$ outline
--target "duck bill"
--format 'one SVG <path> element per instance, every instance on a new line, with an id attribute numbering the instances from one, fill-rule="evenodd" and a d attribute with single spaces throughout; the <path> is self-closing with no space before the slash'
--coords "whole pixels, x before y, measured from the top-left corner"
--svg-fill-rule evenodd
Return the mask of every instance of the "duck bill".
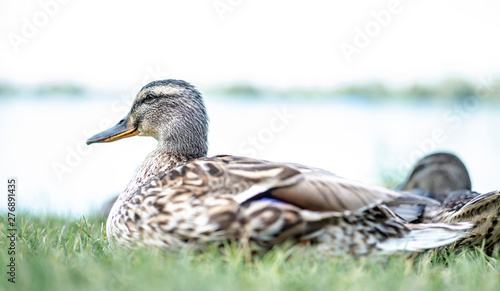
<path id="1" fill-rule="evenodd" d="M 98 143 L 111 142 L 124 138 L 133 136 L 139 134 L 138 128 L 134 126 L 130 120 L 129 115 L 128 115 L 114 126 L 106 130 L 91 137 L 86 141 L 87 145 L 94 143 Z"/>

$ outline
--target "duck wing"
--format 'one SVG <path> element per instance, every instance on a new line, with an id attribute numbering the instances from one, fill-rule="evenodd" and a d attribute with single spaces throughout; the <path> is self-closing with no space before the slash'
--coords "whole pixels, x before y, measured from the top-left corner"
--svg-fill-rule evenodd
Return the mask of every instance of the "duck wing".
<path id="1" fill-rule="evenodd" d="M 391 190 L 375 186 L 369 186 L 357 181 L 345 179 L 324 170 L 288 163 L 277 163 L 235 156 L 217 156 L 210 158 L 201 159 L 186 165 L 190 166 L 199 165 L 198 169 L 204 169 L 212 186 L 209 192 L 214 193 L 232 193 L 236 201 L 241 204 L 246 204 L 252 201 L 263 199 L 271 199 L 297 206 L 303 209 L 315 211 L 334 211 L 338 212 L 355 211 L 370 205 L 383 203 L 389 206 L 407 203 L 432 204 L 439 204 L 434 200 L 410 193 Z"/>

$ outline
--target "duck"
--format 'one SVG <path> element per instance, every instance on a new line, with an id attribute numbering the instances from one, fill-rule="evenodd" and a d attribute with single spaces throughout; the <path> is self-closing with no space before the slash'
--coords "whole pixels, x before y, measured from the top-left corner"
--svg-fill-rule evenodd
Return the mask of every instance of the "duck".
<path id="1" fill-rule="evenodd" d="M 474 224 L 467 234 L 456 242 L 455 249 L 470 248 L 482 248 L 486 254 L 491 255 L 500 251 L 500 191 L 496 190 L 485 193 L 479 193 L 472 190 L 472 185 L 469 173 L 463 161 L 454 154 L 445 152 L 437 152 L 425 156 L 417 162 L 406 181 L 397 188 L 404 191 L 411 191 L 416 194 L 431 198 L 439 201 L 440 205 L 400 205 L 393 209 L 398 214 L 413 223 L 445 223 L 468 222 Z"/>
<path id="2" fill-rule="evenodd" d="M 391 253 L 401 251 L 421 251 L 450 244 L 463 237 L 471 226 L 467 223 L 449 223 L 409 224 L 388 207 L 407 203 L 436 204 L 435 200 L 408 192 L 392 190 L 343 178 L 325 170 L 293 163 L 274 162 L 246 157 L 227 155 L 207 156 L 209 119 L 202 95 L 194 86 L 183 80 L 168 79 L 154 81 L 144 86 L 138 93 L 127 115 L 114 126 L 89 138 L 86 144 L 107 143 L 134 136 L 150 136 L 158 141 L 157 147 L 149 154 L 111 208 L 106 225 L 106 234 L 111 245 L 126 248 L 143 246 L 175 251 L 185 248 L 200 250 L 210 245 L 224 246 L 228 241 L 256 252 L 267 251 L 278 245 L 311 245 L 317 252 L 329 255 L 348 253 L 359 256 L 374 253 Z"/>
<path id="3" fill-rule="evenodd" d="M 398 191 L 409 191 L 415 194 L 433 199 L 439 202 L 435 209 L 439 207 L 452 191 L 465 190 L 471 191 L 471 180 L 467 169 L 463 161 L 454 154 L 446 152 L 435 152 L 427 155 L 417 161 L 405 180 L 394 188 Z M 407 221 L 421 223 L 426 212 L 433 208 L 423 204 L 407 204 L 394 207 L 393 210 Z"/>

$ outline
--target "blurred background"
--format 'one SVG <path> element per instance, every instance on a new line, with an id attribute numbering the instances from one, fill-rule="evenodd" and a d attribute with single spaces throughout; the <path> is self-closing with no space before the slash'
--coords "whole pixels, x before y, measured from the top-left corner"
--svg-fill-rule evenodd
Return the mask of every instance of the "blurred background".
<path id="1" fill-rule="evenodd" d="M 339 175 L 368 183 L 393 187 L 405 179 L 416 160 L 431 152 L 448 150 L 463 159 L 471 174 L 474 189 L 481 192 L 498 189 L 500 130 L 500 66 L 499 62 L 500 42 L 498 35 L 500 3 L 492 0 L 474 1 L 318 1 L 209 0 L 199 1 L 91 1 L 51 0 L 23 1 L 2 0 L 0 5 L 0 179 L 5 186 L 8 177 L 18 177 L 18 205 L 22 209 L 34 212 L 80 215 L 99 210 L 106 201 L 123 190 L 136 169 L 156 144 L 153 138 L 136 137 L 109 144 L 84 145 L 87 138 L 115 124 L 126 114 L 135 95 L 142 86 L 153 80 L 170 78 L 183 79 L 197 86 L 204 96 L 211 119 L 209 154 L 236 154 L 277 161 L 295 162 L 326 169 Z M 7 199 L 0 200 L 2 210 Z"/>

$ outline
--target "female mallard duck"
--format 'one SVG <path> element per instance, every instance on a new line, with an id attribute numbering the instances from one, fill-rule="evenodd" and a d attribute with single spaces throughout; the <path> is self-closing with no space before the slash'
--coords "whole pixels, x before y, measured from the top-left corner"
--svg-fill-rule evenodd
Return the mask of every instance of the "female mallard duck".
<path id="1" fill-rule="evenodd" d="M 403 216 L 413 211 L 414 218 L 410 222 L 441 223 L 470 222 L 474 224 L 466 236 L 457 241 L 457 247 L 468 246 L 482 247 L 484 242 L 484 250 L 489 254 L 500 251 L 500 196 L 500 192 L 496 191 L 480 194 L 471 190 L 471 181 L 467 169 L 461 160 L 454 155 L 447 153 L 435 153 L 425 157 L 418 162 L 407 180 L 401 188 L 402 190 L 409 191 L 417 190 L 420 195 L 438 200 L 441 205 L 405 205 L 399 206 L 393 210 Z"/>
<path id="2" fill-rule="evenodd" d="M 208 119 L 202 96 L 192 85 L 180 80 L 164 80 L 151 82 L 140 90 L 128 115 L 113 127 L 88 139 L 87 143 L 108 142 L 135 135 L 152 136 L 158 140 L 158 146 L 148 156 L 110 211 L 107 223 L 107 234 L 110 240 L 127 247 L 138 245 L 157 246 L 168 249 L 173 249 L 183 246 L 202 246 L 208 243 L 219 244 L 229 240 L 235 240 L 254 249 L 268 249 L 281 242 L 287 241 L 296 242 L 306 241 L 316 244 L 319 250 L 334 254 L 345 252 L 361 255 L 376 251 L 421 250 L 449 244 L 463 236 L 468 224 L 447 225 L 443 224 L 410 225 L 385 206 L 403 203 L 435 203 L 430 199 L 406 193 L 368 186 L 341 178 L 325 171 L 295 164 L 277 163 L 235 156 L 217 156 L 206 159 L 207 145 Z"/>

